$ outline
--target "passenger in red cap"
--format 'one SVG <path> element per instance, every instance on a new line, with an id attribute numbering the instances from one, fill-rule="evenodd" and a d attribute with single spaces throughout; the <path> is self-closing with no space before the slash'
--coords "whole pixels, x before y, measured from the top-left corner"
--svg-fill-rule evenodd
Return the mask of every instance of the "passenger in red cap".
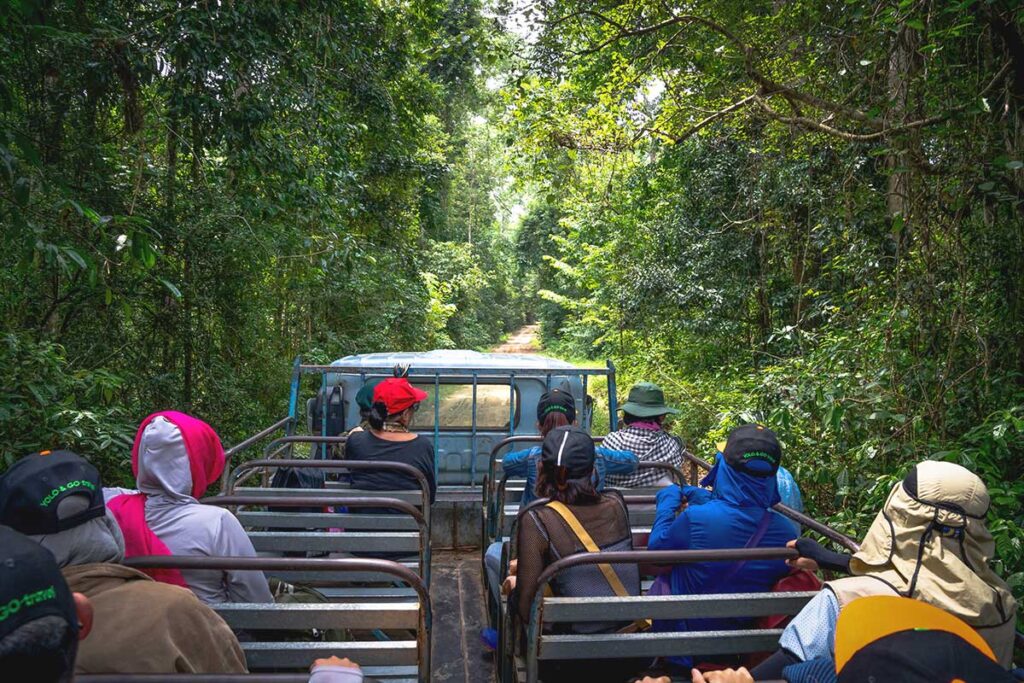
<path id="1" fill-rule="evenodd" d="M 430 502 L 433 503 L 436 494 L 435 457 L 431 440 L 410 430 L 416 410 L 422 401 L 428 397 L 427 393 L 411 385 L 405 377 L 387 378 L 374 388 L 373 402 L 368 418 L 370 430 L 351 433 L 346 444 L 346 459 L 355 460 L 400 462 L 410 464 L 423 472 L 430 486 Z M 410 476 L 391 471 L 356 470 L 351 475 L 353 488 L 372 491 L 411 490 L 419 489 L 419 483 Z"/>

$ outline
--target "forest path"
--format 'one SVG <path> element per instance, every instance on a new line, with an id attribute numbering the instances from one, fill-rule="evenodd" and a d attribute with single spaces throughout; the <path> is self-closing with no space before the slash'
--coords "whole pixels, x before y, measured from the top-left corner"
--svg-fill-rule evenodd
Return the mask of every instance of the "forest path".
<path id="1" fill-rule="evenodd" d="M 539 324 L 535 323 L 531 323 L 524 326 L 509 336 L 507 340 L 493 348 L 491 352 L 504 354 L 523 353 L 529 354 L 538 353 L 541 349 L 539 338 Z"/>

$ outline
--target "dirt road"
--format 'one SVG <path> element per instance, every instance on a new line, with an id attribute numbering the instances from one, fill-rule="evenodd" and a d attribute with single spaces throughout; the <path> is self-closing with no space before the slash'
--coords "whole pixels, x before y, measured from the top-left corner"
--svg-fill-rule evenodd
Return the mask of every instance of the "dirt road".
<path id="1" fill-rule="evenodd" d="M 540 346 L 538 338 L 539 332 L 539 324 L 534 323 L 524 326 L 510 335 L 508 339 L 503 343 L 496 346 L 491 350 L 495 353 L 502 353 L 506 354 L 521 353 L 525 353 L 530 354 L 539 352 Z"/>

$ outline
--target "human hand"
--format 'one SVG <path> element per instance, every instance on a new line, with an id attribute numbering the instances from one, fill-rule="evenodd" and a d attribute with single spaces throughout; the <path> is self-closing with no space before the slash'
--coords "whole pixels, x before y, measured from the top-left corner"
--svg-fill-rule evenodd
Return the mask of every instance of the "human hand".
<path id="1" fill-rule="evenodd" d="M 310 667 L 311 673 L 319 667 L 336 666 L 360 670 L 359 665 L 347 658 L 339 658 L 333 655 L 330 657 L 316 659 Z"/>
<path id="2" fill-rule="evenodd" d="M 819 568 L 818 563 L 813 559 L 801 556 L 797 558 L 786 560 L 787 565 L 792 568 L 800 570 L 806 570 L 812 572 L 817 572 Z M 787 548 L 797 549 L 797 541 L 800 539 L 793 539 L 787 543 Z"/>
<path id="3" fill-rule="evenodd" d="M 754 683 L 754 679 L 745 667 L 741 667 L 740 669 L 736 670 L 731 669 L 712 671 L 703 674 L 697 669 L 692 669 L 691 673 L 692 679 L 691 683 Z"/>
<path id="4" fill-rule="evenodd" d="M 509 565 L 509 576 L 515 576 L 517 572 L 518 560 L 516 559 L 511 559 Z"/>
<path id="5" fill-rule="evenodd" d="M 656 495 L 656 504 L 659 509 L 666 505 L 675 511 L 686 503 L 686 499 L 680 486 L 675 484 L 671 484 L 662 488 Z"/>
<path id="6" fill-rule="evenodd" d="M 514 575 L 508 575 L 502 584 L 501 590 L 503 595 L 509 595 L 515 589 L 516 585 L 516 581 L 517 577 Z"/>

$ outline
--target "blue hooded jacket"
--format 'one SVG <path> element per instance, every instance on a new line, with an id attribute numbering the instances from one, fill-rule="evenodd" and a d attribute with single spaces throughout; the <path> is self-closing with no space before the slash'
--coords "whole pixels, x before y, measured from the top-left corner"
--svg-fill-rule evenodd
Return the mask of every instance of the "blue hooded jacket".
<path id="1" fill-rule="evenodd" d="M 789 520 L 768 508 L 780 501 L 776 476 L 759 478 L 736 470 L 726 464 L 719 453 L 715 465 L 701 483 L 713 486 L 712 491 L 692 486 L 668 486 L 657 494 L 656 517 L 648 543 L 649 550 L 743 548 L 754 535 L 766 512 L 769 516 L 768 528 L 756 548 L 782 547 L 797 536 Z M 788 573 L 788 567 L 783 560 L 746 561 L 732 576 L 726 585 L 718 585 L 717 577 L 729 571 L 731 564 L 721 562 L 699 563 L 675 566 L 671 573 L 671 591 L 675 595 L 769 591 L 777 580 Z M 679 623 L 680 630 L 736 629 L 745 627 L 744 619 L 700 619 Z M 689 502 L 687 508 L 677 516 L 677 512 L 684 498 Z"/>

